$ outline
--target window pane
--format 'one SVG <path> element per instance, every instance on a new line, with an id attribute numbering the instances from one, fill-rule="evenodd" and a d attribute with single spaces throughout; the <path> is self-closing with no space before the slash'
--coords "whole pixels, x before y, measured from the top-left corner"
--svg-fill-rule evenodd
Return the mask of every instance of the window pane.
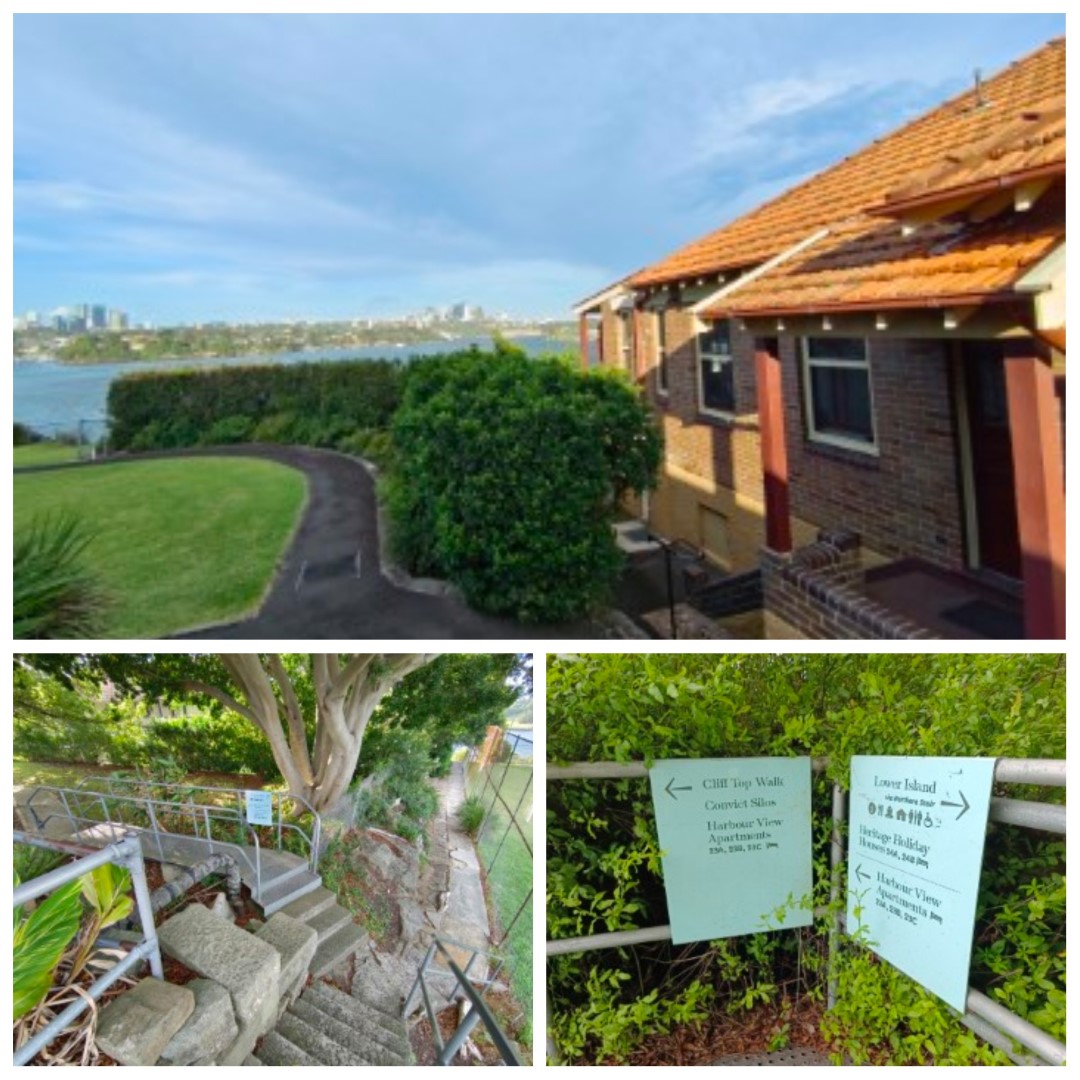
<path id="1" fill-rule="evenodd" d="M 868 370 L 811 366 L 810 371 L 814 429 L 817 433 L 839 435 L 872 444 L 874 440 Z"/>
<path id="2" fill-rule="evenodd" d="M 702 406 L 706 409 L 725 412 L 734 412 L 734 403 L 733 364 L 731 361 L 718 362 L 704 359 L 701 364 L 702 396 Z"/>
<path id="3" fill-rule="evenodd" d="M 807 338 L 807 355 L 812 359 L 840 361 L 855 363 L 865 363 L 867 358 L 866 353 L 866 343 L 864 339 L 850 338 Z"/>
<path id="4" fill-rule="evenodd" d="M 710 328 L 699 335 L 699 351 L 703 354 L 731 355 L 730 324 L 726 321 L 711 324 Z"/>

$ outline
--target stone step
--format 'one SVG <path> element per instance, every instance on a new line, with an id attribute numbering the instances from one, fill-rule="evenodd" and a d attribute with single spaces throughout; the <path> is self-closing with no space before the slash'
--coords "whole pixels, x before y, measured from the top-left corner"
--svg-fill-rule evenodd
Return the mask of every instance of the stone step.
<path id="1" fill-rule="evenodd" d="M 251 1064 L 275 1066 L 290 1066 L 319 1065 L 319 1061 L 294 1044 L 274 1029 L 263 1039 Z"/>
<path id="2" fill-rule="evenodd" d="M 367 940 L 368 934 L 355 924 L 350 922 L 328 938 L 320 942 L 310 968 L 310 973 L 314 978 L 318 978 L 330 971 L 339 963 L 363 947 Z"/>
<path id="3" fill-rule="evenodd" d="M 288 1041 L 302 1050 L 320 1064 L 330 1066 L 349 1066 L 374 1064 L 349 1048 L 336 1042 L 321 1031 L 319 1022 L 315 1026 L 290 1010 L 280 1017 L 276 1031 L 285 1037 Z"/>
<path id="4" fill-rule="evenodd" d="M 321 887 L 321 878 L 304 868 L 300 868 L 298 873 L 288 872 L 288 876 L 277 879 L 264 887 L 256 902 L 262 909 L 266 917 L 283 908 L 296 899 Z"/>
<path id="5" fill-rule="evenodd" d="M 400 1021 L 403 1001 L 402 996 L 391 990 L 378 990 L 366 984 L 361 977 L 353 980 L 350 996 L 352 1000 L 365 1007 Z"/>
<path id="6" fill-rule="evenodd" d="M 329 907 L 336 904 L 336 895 L 325 887 L 321 886 L 316 889 L 303 895 L 289 903 L 280 910 L 291 917 L 305 921 L 309 921 L 315 916 Z"/>
<path id="7" fill-rule="evenodd" d="M 317 931 L 319 944 L 323 942 L 344 926 L 352 922 L 352 917 L 350 913 L 339 905 L 335 903 L 314 915 L 305 919 L 306 923 Z"/>
<path id="8" fill-rule="evenodd" d="M 392 1050 L 366 1031 L 358 1028 L 351 1022 L 343 1022 L 322 1008 L 316 1002 L 305 995 L 290 1007 L 289 1012 L 304 1021 L 322 1034 L 369 1064 L 383 1066 L 396 1066 L 409 1064 L 408 1046 L 402 1038 Z"/>
<path id="9" fill-rule="evenodd" d="M 373 1009 L 361 1002 L 356 1001 L 344 993 L 332 987 L 315 983 L 304 992 L 304 1000 L 316 1006 L 339 1021 L 367 1034 L 390 1050 L 400 1053 L 407 1044 L 407 1031 L 402 1020 Z"/>

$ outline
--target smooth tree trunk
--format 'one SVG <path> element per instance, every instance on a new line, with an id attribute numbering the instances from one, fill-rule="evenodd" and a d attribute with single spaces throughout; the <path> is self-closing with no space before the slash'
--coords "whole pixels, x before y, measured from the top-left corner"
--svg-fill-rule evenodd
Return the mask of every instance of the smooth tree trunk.
<path id="1" fill-rule="evenodd" d="M 291 795 L 302 798 L 320 813 L 334 807 L 343 796 L 355 772 L 367 725 L 378 704 L 403 677 L 435 659 L 435 654 L 388 655 L 384 654 L 310 654 L 308 662 L 316 700 L 315 738 L 309 747 L 300 698 L 279 655 L 221 654 L 221 660 L 241 694 L 237 696 L 209 683 L 188 681 L 186 688 L 211 697 L 248 719 L 264 734 Z"/>

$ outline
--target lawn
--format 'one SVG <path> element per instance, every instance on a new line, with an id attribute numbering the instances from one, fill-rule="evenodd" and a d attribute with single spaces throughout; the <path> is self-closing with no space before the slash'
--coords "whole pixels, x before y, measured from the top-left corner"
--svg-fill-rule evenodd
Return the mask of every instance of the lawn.
<path id="1" fill-rule="evenodd" d="M 77 461 L 79 457 L 79 448 L 75 445 L 46 441 L 13 447 L 13 463 L 16 468 L 62 464 Z"/>
<path id="2" fill-rule="evenodd" d="M 235 458 L 190 458 L 133 462 L 34 474 L 19 474 L 14 477 L 15 530 L 25 527 L 35 515 L 68 511 L 79 516 L 94 536 L 83 558 L 112 600 L 104 617 L 103 638 L 150 638 L 240 617 L 257 610 L 297 524 L 307 495 L 303 474 L 273 462 Z"/>

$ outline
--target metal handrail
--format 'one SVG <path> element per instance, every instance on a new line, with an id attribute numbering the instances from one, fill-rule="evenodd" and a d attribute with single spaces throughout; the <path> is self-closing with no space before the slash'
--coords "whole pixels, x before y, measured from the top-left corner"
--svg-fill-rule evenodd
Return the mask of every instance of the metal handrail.
<path id="1" fill-rule="evenodd" d="M 487 987 L 494 983 L 504 962 L 492 953 L 445 938 L 436 937 L 428 949 L 409 994 L 402 1008 L 402 1016 L 406 1021 L 419 994 L 428 1019 L 436 1049 L 436 1065 L 449 1066 L 471 1032 L 479 1021 L 483 1023 L 504 1064 L 515 1066 L 525 1065 L 516 1049 L 501 1028 L 476 986 Z M 437 952 L 442 954 L 450 970 L 439 969 L 444 974 L 453 974 L 455 982 L 447 998 L 451 1000 L 460 986 L 472 1008 L 461 1020 L 448 1040 L 444 1042 L 428 988 L 427 978 Z M 495 968 L 487 978 L 480 978 L 470 975 L 471 968 L 478 956 L 497 961 Z M 464 970 L 457 965 L 446 946 L 454 947 L 471 954 Z"/>
<path id="2" fill-rule="evenodd" d="M 160 827 L 154 807 L 181 812 L 196 809 L 196 804 L 185 804 L 142 797 L 58 788 L 46 785 L 36 789 L 24 805 L 29 808 L 38 829 L 44 829 L 49 821 L 59 818 L 67 820 L 74 828 L 78 825 L 107 825 L 113 828 L 152 835 L 158 847 L 159 857 L 164 858 L 160 835 L 174 835 L 208 844 L 211 851 L 217 846 L 230 849 L 243 861 L 256 880 L 255 897 L 262 896 L 261 847 L 256 829 L 228 808 L 199 806 L 205 818 L 243 826 L 246 835 L 250 835 L 255 854 L 254 862 L 240 843 L 199 836 L 197 829 L 197 817 L 193 814 L 196 830 L 194 837 L 184 833 L 175 833 Z M 42 818 L 31 804 L 34 798 L 41 790 L 61 795 L 64 808 L 64 814 L 50 814 Z M 143 826 L 111 817 L 116 803 L 137 807 L 145 811 L 150 822 L 150 826 Z M 68 798 L 72 794 L 79 800 L 85 797 L 103 801 L 104 818 L 90 816 L 83 812 L 81 800 L 74 810 Z M 114 805 L 111 810 L 106 800 L 110 800 Z"/>
<path id="3" fill-rule="evenodd" d="M 156 932 L 141 846 L 136 836 L 126 836 L 122 840 L 22 884 L 13 891 L 13 907 L 53 891 L 57 888 L 107 863 L 116 863 L 127 868 L 130 874 L 141 928 L 144 939 L 114 966 L 94 981 L 85 993 L 81 994 L 38 1033 L 15 1051 L 12 1065 L 23 1066 L 104 994 L 106 990 L 125 974 L 146 959 L 149 963 L 152 975 L 160 980 L 164 978 L 160 948 Z M 14 831 L 13 842 L 63 851 L 74 846 Z"/>
<path id="4" fill-rule="evenodd" d="M 311 853 L 309 862 L 312 872 L 317 872 L 321 843 L 321 817 L 310 802 L 303 797 L 289 792 L 271 790 L 269 794 L 276 809 L 277 823 L 269 827 L 277 829 L 279 838 L 278 847 L 281 848 L 281 833 L 283 829 L 292 829 L 304 838 Z M 94 784 L 104 784 L 112 795 L 115 785 L 146 786 L 165 791 L 198 792 L 207 792 L 218 796 L 227 795 L 235 797 L 239 814 L 243 814 L 244 800 L 247 792 L 254 789 L 216 787 L 155 780 L 151 778 L 128 777 L 109 774 L 104 776 L 90 775 L 81 778 L 75 786 L 75 790 L 82 789 L 90 790 Z M 311 835 L 295 823 L 285 820 L 283 804 L 288 801 L 301 805 L 312 816 L 313 822 Z"/>

